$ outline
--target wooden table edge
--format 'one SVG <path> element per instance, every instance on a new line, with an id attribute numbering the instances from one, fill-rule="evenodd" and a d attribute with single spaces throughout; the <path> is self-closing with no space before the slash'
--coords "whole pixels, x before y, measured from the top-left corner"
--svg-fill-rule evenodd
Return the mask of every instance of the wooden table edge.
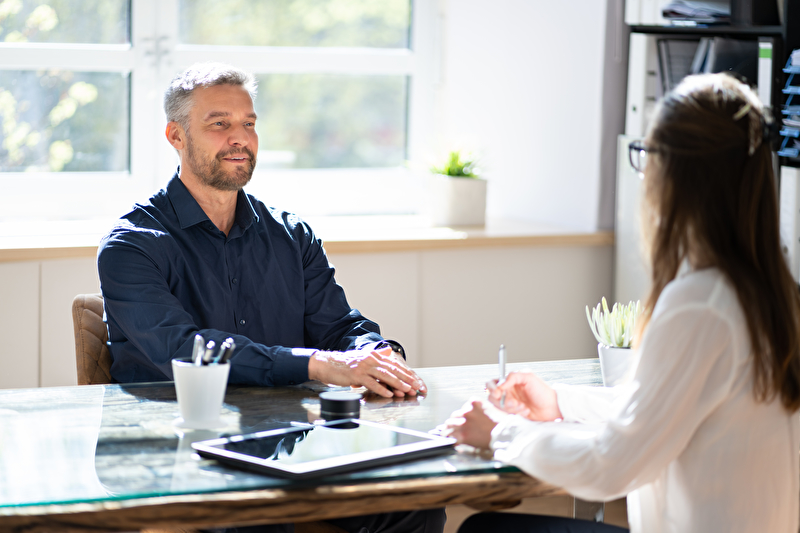
<path id="1" fill-rule="evenodd" d="M 482 510 L 508 508 L 524 498 L 563 495 L 568 493 L 520 472 L 465 474 L 403 480 L 343 485 L 328 485 L 290 490 L 274 489 L 175 495 L 111 501 L 10 507 L 0 508 L 0 532 L 91 531 L 131 531 L 156 528 L 202 528 L 241 525 L 311 521 L 384 512 L 437 508 L 461 503 Z"/>

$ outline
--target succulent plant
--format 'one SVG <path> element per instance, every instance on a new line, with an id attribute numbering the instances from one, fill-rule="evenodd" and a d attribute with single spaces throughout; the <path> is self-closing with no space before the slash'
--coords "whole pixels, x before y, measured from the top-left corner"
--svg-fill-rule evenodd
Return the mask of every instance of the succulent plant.
<path id="1" fill-rule="evenodd" d="M 474 178 L 478 178 L 480 172 L 476 165 L 476 159 L 470 156 L 464 156 L 458 151 L 451 151 L 447 161 L 440 167 L 435 166 L 430 169 L 435 173 L 455 177 Z"/>
<path id="2" fill-rule="evenodd" d="M 588 305 L 586 309 L 586 315 L 591 329 L 598 342 L 609 347 L 615 347 L 630 348 L 636 328 L 636 321 L 642 310 L 640 301 L 630 302 L 626 305 L 615 303 L 610 312 L 604 296 L 600 303 L 590 313 Z"/>

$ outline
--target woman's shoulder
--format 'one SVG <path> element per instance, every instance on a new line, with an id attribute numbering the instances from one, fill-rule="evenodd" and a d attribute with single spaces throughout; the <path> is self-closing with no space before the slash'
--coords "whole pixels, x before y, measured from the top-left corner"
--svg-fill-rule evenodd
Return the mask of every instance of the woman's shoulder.
<path id="1" fill-rule="evenodd" d="M 734 289 L 725 275 L 718 268 L 705 268 L 707 269 L 689 271 L 670 282 L 664 289 L 657 303 L 654 314 L 665 312 L 674 312 L 684 309 L 703 310 L 729 318 L 738 318 L 741 312 L 738 300 Z"/>

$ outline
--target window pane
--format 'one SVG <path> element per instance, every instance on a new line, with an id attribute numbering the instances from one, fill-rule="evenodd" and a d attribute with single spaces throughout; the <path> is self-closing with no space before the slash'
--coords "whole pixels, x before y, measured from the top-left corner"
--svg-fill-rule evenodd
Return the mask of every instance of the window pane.
<path id="1" fill-rule="evenodd" d="M 129 166 L 129 76 L 116 73 L 99 73 L 50 70 L 46 72 L 0 70 L 0 171 L 56 171 L 127 171 Z"/>
<path id="2" fill-rule="evenodd" d="M 407 48 L 411 8 L 408 0 L 180 0 L 180 41 L 187 44 L 318 47 L 336 46 L 347 47 Z"/>
<path id="3" fill-rule="evenodd" d="M 0 41 L 10 42 L 63 43 L 122 44 L 129 42 L 129 26 L 130 0 L 0 0 Z"/>
<path id="4" fill-rule="evenodd" d="M 406 108 L 407 78 L 403 76 L 371 76 L 304 74 L 273 74 L 259 76 L 259 89 L 255 104 L 259 137 L 259 167 L 306 168 L 343 168 L 400 166 L 404 163 L 406 144 Z"/>

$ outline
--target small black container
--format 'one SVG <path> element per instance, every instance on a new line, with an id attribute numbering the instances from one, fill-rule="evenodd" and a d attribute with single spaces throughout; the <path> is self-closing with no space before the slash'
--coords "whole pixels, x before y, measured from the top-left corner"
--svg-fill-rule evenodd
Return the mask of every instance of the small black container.
<path id="1" fill-rule="evenodd" d="M 361 393 L 355 392 L 333 391 L 319 393 L 320 403 L 320 413 L 322 418 L 327 421 L 340 420 L 344 419 L 359 418 L 360 414 L 360 402 L 362 398 Z"/>

